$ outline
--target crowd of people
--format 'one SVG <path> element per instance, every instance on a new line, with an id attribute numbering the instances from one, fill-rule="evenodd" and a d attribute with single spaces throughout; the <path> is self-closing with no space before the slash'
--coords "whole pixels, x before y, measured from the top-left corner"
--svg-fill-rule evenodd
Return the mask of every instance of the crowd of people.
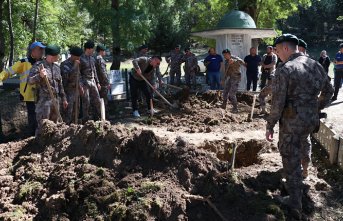
<path id="1" fill-rule="evenodd" d="M 256 48 L 252 47 L 249 54 L 243 59 L 232 55 L 230 49 L 222 50 L 222 56 L 217 54 L 214 48 L 209 48 L 209 55 L 204 59 L 211 90 L 218 90 L 223 88 L 223 99 L 222 108 L 226 110 L 227 102 L 231 102 L 233 114 L 238 112 L 238 105 L 236 95 L 241 78 L 240 66 L 246 66 L 247 84 L 245 89 L 256 91 L 260 65 L 261 67 L 260 91 L 259 95 L 262 113 L 266 113 L 265 104 L 265 98 L 268 94 L 272 95 L 270 113 L 266 119 L 266 139 L 272 142 L 275 125 L 279 123 L 279 140 L 278 145 L 282 160 L 289 196 L 287 203 L 293 217 L 300 220 L 302 208 L 302 180 L 308 176 L 307 170 L 311 159 L 311 149 L 310 134 L 318 130 L 320 112 L 330 101 L 335 101 L 342 83 L 343 75 L 343 44 L 340 45 L 334 61 L 335 70 L 334 89 L 328 75 L 330 59 L 327 55 L 326 51 L 322 51 L 318 61 L 311 59 L 307 54 L 307 43 L 291 34 L 284 34 L 275 39 L 274 46 L 268 46 L 263 57 L 257 55 Z M 59 60 L 60 48 L 55 45 L 44 45 L 40 42 L 33 42 L 29 48 L 29 56 L 17 62 L 12 66 L 0 73 L 0 82 L 16 74 L 20 74 L 20 98 L 27 103 L 28 121 L 32 134 L 39 135 L 44 118 L 54 121 L 63 121 L 68 124 L 79 122 L 79 113 L 81 112 L 83 123 L 91 119 L 90 114 L 95 120 L 100 119 L 102 102 L 107 103 L 109 83 L 104 57 L 106 48 L 102 45 L 95 46 L 94 41 L 86 41 L 83 49 L 78 47 L 71 47 L 69 51 L 70 57 L 62 62 L 60 66 L 55 63 Z M 148 47 L 143 44 L 132 62 L 134 69 L 129 78 L 133 115 L 139 117 L 138 107 L 139 91 L 145 96 L 147 109 L 152 116 L 155 112 L 153 105 L 153 93 L 157 88 L 156 83 L 164 84 L 159 66 L 162 59 L 158 56 L 147 56 Z M 196 56 L 187 48 L 181 53 L 181 46 L 177 45 L 166 58 L 168 64 L 170 84 L 181 85 L 181 64 L 184 63 L 186 85 L 191 88 L 196 86 L 196 75 L 198 67 Z M 224 76 L 221 75 L 221 69 L 224 65 Z M 94 57 L 94 48 L 97 53 Z"/>
<path id="2" fill-rule="evenodd" d="M 59 60 L 60 48 L 55 45 L 44 45 L 40 42 L 35 42 L 30 45 L 29 50 L 28 57 L 20 60 L 12 66 L 0 73 L 0 82 L 16 74 L 20 74 L 20 96 L 22 101 L 26 102 L 30 132 L 33 136 L 39 134 L 42 123 L 45 118 L 56 122 L 63 121 L 68 124 L 79 122 L 79 112 L 81 112 L 83 123 L 90 119 L 90 112 L 96 121 L 100 119 L 101 109 L 101 102 L 106 103 L 109 84 L 104 56 L 106 48 L 100 44 L 96 46 L 97 57 L 93 57 L 95 46 L 94 41 L 87 41 L 84 45 L 83 49 L 79 47 L 70 47 L 70 57 L 62 62 L 60 66 L 55 63 Z M 78 110 L 82 106 L 82 111 Z"/>

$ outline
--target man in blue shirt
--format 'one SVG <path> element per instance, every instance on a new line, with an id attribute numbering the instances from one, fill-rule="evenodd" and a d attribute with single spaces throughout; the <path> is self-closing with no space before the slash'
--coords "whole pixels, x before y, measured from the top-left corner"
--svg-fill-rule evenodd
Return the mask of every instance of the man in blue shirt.
<path id="1" fill-rule="evenodd" d="M 220 89 L 221 75 L 220 70 L 223 60 L 221 55 L 216 54 L 216 50 L 214 48 L 210 48 L 209 51 L 209 55 L 205 58 L 204 63 L 207 68 L 207 72 L 210 84 L 210 89 L 213 90 L 218 90 Z"/>
<path id="2" fill-rule="evenodd" d="M 332 102 L 333 101 L 337 100 L 337 96 L 339 91 L 343 77 L 343 43 L 341 43 L 339 47 L 340 48 L 338 52 L 335 57 L 334 63 L 335 65 L 335 70 L 334 68 L 335 74 L 334 83 L 335 89 L 334 94 L 332 98 Z"/>
<path id="3" fill-rule="evenodd" d="M 248 55 L 244 58 L 244 62 L 245 62 L 247 68 L 246 72 L 247 78 L 247 91 L 249 91 L 251 86 L 251 83 L 253 83 L 253 91 L 256 91 L 257 86 L 258 74 L 258 68 L 261 64 L 262 59 L 261 58 L 260 56 L 256 54 L 256 49 L 257 48 L 253 47 L 251 48 L 250 49 L 250 55 Z"/>

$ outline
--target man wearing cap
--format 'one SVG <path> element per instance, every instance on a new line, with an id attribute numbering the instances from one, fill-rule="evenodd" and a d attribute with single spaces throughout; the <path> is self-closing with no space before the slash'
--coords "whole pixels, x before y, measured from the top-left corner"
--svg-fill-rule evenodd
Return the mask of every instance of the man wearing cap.
<path id="1" fill-rule="evenodd" d="M 135 71 L 130 77 L 129 82 L 130 80 L 130 89 L 132 105 L 133 113 L 133 117 L 140 117 L 138 110 L 138 91 L 141 90 L 145 97 L 148 110 L 153 115 L 155 111 L 151 105 L 152 103 L 152 97 L 147 84 L 141 76 L 144 76 L 147 80 L 151 82 L 155 77 L 156 69 L 160 64 L 162 58 L 158 56 L 154 56 L 150 58 L 146 57 L 141 57 L 137 58 L 132 61 Z"/>
<path id="2" fill-rule="evenodd" d="M 36 136 L 39 135 L 42 125 L 43 119 L 48 119 L 57 122 L 60 115 L 59 112 L 59 105 L 55 106 L 51 97 L 48 86 L 44 78 L 47 78 L 51 88 L 52 92 L 55 97 L 57 103 L 59 103 L 59 98 L 61 101 L 65 110 L 68 105 L 65 94 L 62 81 L 62 77 L 60 71 L 60 67 L 54 62 L 57 62 L 59 58 L 60 48 L 54 45 L 48 45 L 45 49 L 46 58 L 42 61 L 37 62 L 32 68 L 30 72 L 29 83 L 32 84 L 36 84 L 39 92 L 38 99 L 36 106 L 36 115 L 38 126 L 36 132 Z M 41 65 L 44 67 L 41 70 Z"/>
<path id="3" fill-rule="evenodd" d="M 170 55 L 166 57 L 167 62 L 170 66 L 170 73 L 169 71 L 170 79 L 170 84 L 175 84 L 175 74 L 176 76 L 176 84 L 179 85 L 181 84 L 181 66 L 183 55 L 183 54 L 180 50 L 181 46 L 179 45 L 177 45 L 174 50 L 170 52 Z"/>
<path id="4" fill-rule="evenodd" d="M 185 63 L 184 67 L 185 73 L 185 77 L 186 83 L 188 87 L 191 87 L 191 80 L 192 82 L 193 88 L 196 89 L 196 74 L 198 67 L 198 62 L 196 56 L 190 50 L 190 48 L 186 48 L 185 50 L 185 54 L 182 59 Z"/>
<path id="5" fill-rule="evenodd" d="M 94 106 L 93 111 L 95 111 L 96 120 L 100 118 L 100 100 L 99 91 L 101 88 L 98 78 L 95 64 L 95 60 L 93 56 L 94 49 L 95 45 L 93 41 L 87 41 L 84 45 L 84 52 L 80 58 L 80 68 L 81 80 L 80 78 L 81 87 L 82 107 L 83 123 L 89 120 L 89 109 L 90 105 Z"/>
<path id="6" fill-rule="evenodd" d="M 73 118 L 72 118 L 75 113 L 75 109 L 79 110 L 79 107 L 76 107 L 76 106 L 78 102 L 76 102 L 79 98 L 79 94 L 76 93 L 77 89 L 79 89 L 80 85 L 78 82 L 79 82 L 80 74 L 80 57 L 83 53 L 82 49 L 78 47 L 71 47 L 69 51 L 70 53 L 70 57 L 61 63 L 60 70 L 61 68 L 61 73 L 63 82 L 64 90 L 65 91 L 68 104 L 69 104 L 67 109 L 65 110 L 63 115 L 64 121 L 68 124 L 72 123 Z"/>
<path id="7" fill-rule="evenodd" d="M 103 57 L 104 57 L 106 53 L 105 51 L 106 49 L 104 45 L 97 45 L 96 50 L 97 54 L 96 61 L 96 67 L 98 79 L 100 84 L 101 88 L 99 92 L 100 98 L 103 98 L 104 100 L 105 105 L 109 104 L 108 103 L 107 94 L 108 94 L 109 82 L 107 73 L 106 62 Z"/>
<path id="8" fill-rule="evenodd" d="M 267 48 L 267 52 L 264 56 L 263 54 L 262 63 L 262 68 L 261 72 L 262 72 L 261 76 L 261 80 L 260 87 L 262 89 L 264 88 L 267 82 L 267 80 L 269 80 L 271 79 L 271 75 L 275 70 L 277 61 L 277 57 L 273 52 L 273 48 L 272 46 L 268 46 Z"/>
<path id="9" fill-rule="evenodd" d="M 275 39 L 276 52 L 283 62 L 277 69 L 275 75 L 272 88 L 272 99 L 270 115 L 267 119 L 266 132 L 266 138 L 269 142 L 273 140 L 274 127 L 279 121 L 279 139 L 278 146 L 282 159 L 284 172 L 286 176 L 289 199 L 284 201 L 289 207 L 291 216 L 295 219 L 301 219 L 302 213 L 302 165 L 306 168 L 310 160 L 310 156 L 308 148 L 309 140 L 309 136 L 314 130 L 319 123 L 319 117 L 318 110 L 323 109 L 328 102 L 333 93 L 333 89 L 325 72 L 321 65 L 298 51 L 298 38 L 290 34 L 285 34 Z"/>
<path id="10" fill-rule="evenodd" d="M 238 113 L 238 104 L 236 95 L 241 78 L 240 67 L 241 65 L 245 65 L 245 62 L 241 59 L 237 57 L 231 56 L 231 53 L 229 49 L 225 49 L 222 53 L 226 61 L 225 66 L 225 72 L 223 81 L 224 83 L 223 97 L 223 101 L 222 108 L 226 109 L 227 102 L 228 98 L 232 103 L 233 107 L 232 108 L 232 112 L 234 113 Z"/>
<path id="11" fill-rule="evenodd" d="M 40 42 L 33 42 L 29 47 L 29 56 L 26 58 L 24 58 L 17 62 L 12 66 L 7 69 L 3 70 L 0 74 L 0 81 L 3 81 L 15 75 L 15 74 L 19 74 L 20 78 L 20 99 L 26 103 L 28 123 L 29 127 L 30 135 L 34 136 L 37 125 L 35 109 L 36 92 L 35 89 L 36 89 L 35 85 L 28 84 L 28 79 L 30 70 L 36 62 L 41 60 L 44 53 L 45 46 Z"/>
<path id="12" fill-rule="evenodd" d="M 343 75 L 343 43 L 341 43 L 339 47 L 339 50 L 335 57 L 334 64 L 335 64 L 334 73 L 335 71 L 334 78 L 334 85 L 335 87 L 334 94 L 331 100 L 333 101 L 337 100 L 338 93 L 342 83 Z"/>
<path id="13" fill-rule="evenodd" d="M 303 39 L 299 39 L 299 41 L 298 48 L 299 52 L 303 53 L 303 54 L 308 56 L 306 49 L 307 51 L 307 44 Z"/>

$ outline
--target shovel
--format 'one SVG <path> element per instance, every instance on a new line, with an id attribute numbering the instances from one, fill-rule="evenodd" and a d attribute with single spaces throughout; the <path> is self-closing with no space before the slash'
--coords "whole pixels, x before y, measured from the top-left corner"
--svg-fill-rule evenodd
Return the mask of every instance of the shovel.
<path id="1" fill-rule="evenodd" d="M 174 105 L 169 102 L 159 91 L 155 90 L 155 89 L 147 79 L 141 74 L 139 76 L 153 89 L 156 94 L 162 98 L 164 102 L 168 104 L 169 106 L 173 108 L 177 108 L 177 105 Z"/>

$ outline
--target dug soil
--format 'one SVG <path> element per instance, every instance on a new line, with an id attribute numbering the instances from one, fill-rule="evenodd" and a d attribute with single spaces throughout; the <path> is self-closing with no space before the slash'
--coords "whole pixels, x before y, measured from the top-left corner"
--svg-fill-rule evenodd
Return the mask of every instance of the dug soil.
<path id="1" fill-rule="evenodd" d="M 269 143 L 264 140 L 265 117 L 256 109 L 254 119 L 250 121 L 251 106 L 253 99 L 252 95 L 244 94 L 239 96 L 239 114 L 230 114 L 230 104 L 227 110 L 222 110 L 220 96 L 214 92 L 200 95 L 192 95 L 178 104 L 180 109 L 162 111 L 153 117 L 144 116 L 139 121 L 129 118 L 129 111 L 111 122 L 88 122 L 84 125 L 72 125 L 56 124 L 45 120 L 41 136 L 0 145 L 0 220 L 175 220 L 215 220 L 240 220 L 244 221 L 273 220 L 291 220 L 287 209 L 279 199 L 288 193 L 282 178 L 282 164 L 275 142 Z M 338 220 L 343 217 L 342 202 L 343 174 L 338 167 L 329 165 L 324 150 L 313 139 L 314 149 L 314 159 L 304 186 L 303 205 L 303 216 L 309 220 Z M 235 152 L 235 161 L 231 160 Z"/>

